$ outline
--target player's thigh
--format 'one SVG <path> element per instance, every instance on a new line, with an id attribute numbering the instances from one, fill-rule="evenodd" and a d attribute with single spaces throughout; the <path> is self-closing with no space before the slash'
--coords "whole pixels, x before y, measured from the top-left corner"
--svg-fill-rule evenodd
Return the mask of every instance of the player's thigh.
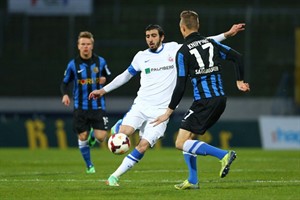
<path id="1" fill-rule="evenodd" d="M 190 131 L 182 129 L 179 129 L 178 136 L 177 134 L 175 145 L 177 149 L 181 149 L 181 150 L 183 149 L 183 145 L 185 142 L 186 141 L 191 139 L 192 137 L 192 133 Z"/>
<path id="2" fill-rule="evenodd" d="M 145 122 L 145 126 L 142 127 L 140 131 L 140 137 L 148 141 L 151 147 L 152 147 L 156 144 L 159 139 L 164 137 L 164 134 L 166 130 L 167 126 L 168 120 L 156 126 L 153 126 L 153 124 L 149 124 L 154 120 L 147 120 L 149 121 Z"/>
<path id="3" fill-rule="evenodd" d="M 90 125 L 94 130 L 98 130 L 107 131 L 108 129 L 108 122 L 109 124 L 108 118 L 105 111 L 101 110 L 94 110 L 88 111 L 88 119 L 90 123 Z"/>
<path id="4" fill-rule="evenodd" d="M 121 125 L 118 132 L 121 133 L 123 133 L 127 135 L 132 135 L 135 131 L 135 130 L 132 126 L 126 125 Z"/>
<path id="5" fill-rule="evenodd" d="M 106 139 L 107 135 L 107 131 L 105 130 L 94 129 L 94 134 L 95 138 L 96 138 L 101 142 L 102 142 Z"/>
<path id="6" fill-rule="evenodd" d="M 145 116 L 143 114 L 141 108 L 140 108 L 137 106 L 132 106 L 132 107 L 126 114 L 123 119 L 122 124 L 120 128 L 123 126 L 129 126 L 133 128 L 135 130 L 140 128 L 145 120 Z M 118 131 L 121 132 L 121 131 L 122 130 Z"/>
<path id="7" fill-rule="evenodd" d="M 199 134 L 201 135 L 205 133 L 207 129 L 211 127 L 220 117 L 224 110 L 226 106 L 226 97 L 217 97 L 219 98 L 209 99 L 204 99 L 193 103 L 189 110 L 185 115 L 184 119 L 182 120 L 180 128 L 187 130 L 195 134 Z"/>
<path id="8" fill-rule="evenodd" d="M 212 126 L 218 121 L 225 109 L 226 105 L 226 97 L 219 97 L 217 98 L 209 99 L 200 110 L 197 110 L 194 120 L 194 125 L 192 128 L 192 132 L 198 134 L 197 130 L 201 130 L 199 134 L 204 134 L 208 128 L 209 129 Z"/>
<path id="9" fill-rule="evenodd" d="M 74 110 L 73 113 L 73 128 L 75 133 L 80 134 L 88 131 L 90 127 L 87 117 L 87 113 L 85 111 L 81 110 Z"/>

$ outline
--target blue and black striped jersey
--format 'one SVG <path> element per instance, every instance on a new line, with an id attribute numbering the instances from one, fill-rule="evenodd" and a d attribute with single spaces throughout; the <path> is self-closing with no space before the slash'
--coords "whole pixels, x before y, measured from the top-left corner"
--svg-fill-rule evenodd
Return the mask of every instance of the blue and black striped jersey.
<path id="1" fill-rule="evenodd" d="M 178 73 L 177 82 L 169 108 L 175 109 L 182 97 L 186 86 L 187 79 L 190 78 L 193 88 L 194 100 L 206 99 L 221 96 L 226 96 L 223 87 L 221 72 L 221 63 L 222 59 L 230 60 L 234 62 L 237 79 L 242 81 L 243 77 L 243 67 L 242 56 L 237 52 L 227 46 L 210 39 L 208 39 L 195 32 L 186 37 L 184 43 L 177 53 L 176 58 L 176 65 Z"/>
<path id="2" fill-rule="evenodd" d="M 98 99 L 93 99 L 89 100 L 88 97 L 90 92 L 94 90 L 102 88 L 104 86 L 100 82 L 100 77 L 107 77 L 111 75 L 111 73 L 104 58 L 94 54 L 90 59 L 86 60 L 79 57 L 73 59 L 68 63 L 67 68 L 65 72 L 63 80 L 63 84 L 67 85 L 73 81 L 73 91 L 74 107 L 75 109 L 90 110 L 95 110 L 99 109 L 106 110 L 105 100 L 104 96 Z"/>

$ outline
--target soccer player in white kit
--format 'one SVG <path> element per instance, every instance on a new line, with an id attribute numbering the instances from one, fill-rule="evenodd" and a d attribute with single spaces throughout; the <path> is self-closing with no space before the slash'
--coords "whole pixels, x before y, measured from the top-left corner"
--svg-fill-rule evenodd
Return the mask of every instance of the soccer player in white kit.
<path id="1" fill-rule="evenodd" d="M 124 117 L 121 125 L 118 131 L 127 135 L 132 135 L 139 128 L 139 132 L 140 140 L 133 151 L 128 154 L 123 160 L 121 164 L 114 173 L 112 173 L 106 182 L 107 185 L 112 186 L 119 186 L 118 182 L 121 175 L 125 173 L 141 160 L 149 147 L 153 147 L 159 139 L 163 137 L 167 126 L 168 120 L 156 126 L 150 124 L 158 116 L 166 112 L 171 99 L 171 96 L 176 84 L 177 72 L 175 65 L 175 58 L 177 50 L 181 47 L 181 44 L 174 42 L 163 43 L 165 35 L 163 29 L 158 25 L 152 25 L 152 24 L 146 27 L 145 32 L 146 42 L 149 48 L 143 51 L 139 51 L 134 57 L 129 67 L 101 90 L 95 90 L 90 93 L 89 98 L 98 98 L 111 91 L 121 86 L 130 80 L 134 76 L 140 73 L 140 87 L 137 93 L 137 95 L 131 108 Z M 229 31 L 209 38 L 211 38 L 217 41 L 221 41 L 229 37 L 233 36 L 240 31 L 244 30 L 244 24 L 234 24 Z"/>

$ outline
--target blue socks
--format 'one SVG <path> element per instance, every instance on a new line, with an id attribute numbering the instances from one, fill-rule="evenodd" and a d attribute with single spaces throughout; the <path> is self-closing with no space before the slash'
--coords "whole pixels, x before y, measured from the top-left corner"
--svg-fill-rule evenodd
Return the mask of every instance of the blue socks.
<path id="1" fill-rule="evenodd" d="M 197 155 L 191 154 L 192 153 L 183 152 L 183 155 L 186 163 L 188 167 L 189 172 L 189 176 L 188 179 L 189 183 L 196 184 L 198 183 L 197 165 Z"/>
<path id="2" fill-rule="evenodd" d="M 136 162 L 136 163 L 140 161 L 138 160 L 141 160 L 144 155 L 145 154 L 142 154 L 135 148 L 131 153 L 127 155 L 128 158 Z"/>
<path id="3" fill-rule="evenodd" d="M 216 157 L 220 160 L 229 152 L 213 146 L 212 146 L 204 142 L 196 140 L 188 140 L 184 143 L 183 148 L 183 150 L 190 153 L 200 155 L 205 155 L 203 156 L 210 155 Z"/>
<path id="4" fill-rule="evenodd" d="M 92 161 L 91 163 L 90 148 L 88 145 L 88 142 L 86 141 L 82 141 L 78 140 L 79 148 L 80 151 L 83 158 L 85 162 L 87 167 L 90 168 L 88 167 L 93 166 Z"/>

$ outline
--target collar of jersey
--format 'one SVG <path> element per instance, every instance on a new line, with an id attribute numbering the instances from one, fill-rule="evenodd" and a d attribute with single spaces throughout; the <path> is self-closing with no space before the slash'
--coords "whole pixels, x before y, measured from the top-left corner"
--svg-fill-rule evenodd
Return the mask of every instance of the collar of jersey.
<path id="1" fill-rule="evenodd" d="M 160 53 L 164 48 L 164 44 L 163 44 L 155 51 L 157 52 L 153 52 L 149 49 L 150 52 L 153 53 Z"/>

